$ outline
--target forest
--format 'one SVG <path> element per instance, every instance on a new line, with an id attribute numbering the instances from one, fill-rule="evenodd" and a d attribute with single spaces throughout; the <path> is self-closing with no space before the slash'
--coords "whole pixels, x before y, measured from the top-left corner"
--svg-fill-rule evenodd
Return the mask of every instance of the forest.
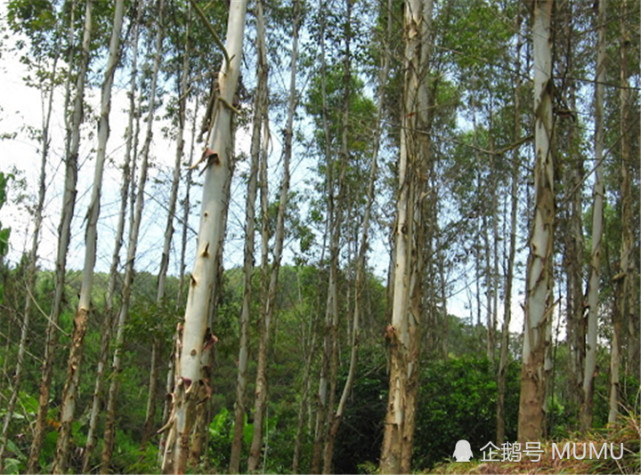
<path id="1" fill-rule="evenodd" d="M 0 145 L 0 473 L 637 473 L 641 472 L 640 165 L 640 0 L 4 0 L 0 6 Z"/>

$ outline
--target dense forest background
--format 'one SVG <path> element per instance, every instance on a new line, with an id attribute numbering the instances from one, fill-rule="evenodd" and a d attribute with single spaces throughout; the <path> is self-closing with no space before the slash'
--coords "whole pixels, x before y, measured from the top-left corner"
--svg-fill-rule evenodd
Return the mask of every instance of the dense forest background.
<path id="1" fill-rule="evenodd" d="M 0 463 L 3 473 L 116 473 L 199 472 L 356 473 L 440 470 L 462 438 L 474 448 L 520 440 L 601 440 L 626 443 L 626 456 L 620 464 L 588 466 L 591 471 L 639 472 L 640 337 L 639 278 L 640 1 L 401 0 L 230 0 L 9 0 L 2 3 L 0 59 L 5 86 L 0 112 L 3 155 L 0 170 Z M 191 341 L 193 315 L 199 315 L 198 331 Z M 197 377 L 186 377 L 191 354 Z"/>

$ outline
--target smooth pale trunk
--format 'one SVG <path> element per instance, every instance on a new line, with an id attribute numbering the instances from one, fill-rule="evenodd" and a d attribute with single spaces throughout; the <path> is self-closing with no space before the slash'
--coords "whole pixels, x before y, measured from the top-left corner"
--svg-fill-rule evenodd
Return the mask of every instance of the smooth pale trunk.
<path id="1" fill-rule="evenodd" d="M 553 249 L 554 214 L 554 162 L 551 148 L 552 136 L 552 88 L 551 84 L 552 62 L 551 25 L 553 5 L 553 0 L 535 2 L 533 14 L 534 77 L 535 145 L 535 203 L 533 221 L 529 246 L 530 250 L 527 267 L 524 341 L 519 410 L 518 439 L 523 442 L 541 440 L 544 434 L 546 381 L 547 376 L 544 367 L 547 328 L 552 317 L 553 303 L 552 253 Z"/>
<path id="2" fill-rule="evenodd" d="M 46 422 L 49 405 L 51 384 L 55 354 L 60 329 L 58 324 L 62 310 L 65 292 L 67 252 L 71 237 L 71 223 L 73 218 L 77 193 L 78 157 L 80 145 L 80 128 L 83 118 L 84 89 L 89 60 L 92 23 L 92 1 L 87 1 L 85 7 L 85 19 L 83 31 L 82 49 L 76 83 L 76 90 L 71 117 L 71 123 L 66 121 L 68 138 L 66 142 L 65 181 L 61 216 L 58 231 L 58 243 L 56 261 L 56 285 L 47 330 L 38 408 L 32 442 L 28 459 L 26 471 L 32 473 L 39 471 L 39 457 L 46 429 Z M 73 43 L 74 28 L 72 15 L 71 23 L 69 28 L 70 42 Z M 70 83 L 67 82 L 67 97 L 70 97 Z"/>
<path id="3" fill-rule="evenodd" d="M 82 471 L 87 474 L 90 470 L 91 458 L 97 442 L 97 429 L 99 420 L 101 400 L 103 395 L 104 375 L 108 362 L 114 316 L 113 306 L 120 261 L 120 252 L 122 248 L 128 199 L 132 178 L 131 165 L 134 159 L 133 147 L 134 137 L 134 124 L 137 70 L 138 41 L 141 10 L 138 8 L 138 17 L 134 25 L 134 37 L 132 41 L 133 46 L 129 100 L 128 126 L 126 136 L 126 142 L 124 163 L 122 167 L 122 181 L 120 199 L 120 206 L 107 287 L 105 310 L 105 315 L 101 337 L 100 352 L 97 367 L 87 437 L 83 458 Z"/>
<path id="4" fill-rule="evenodd" d="M 232 139 L 232 112 L 226 104 L 232 104 L 239 77 L 247 0 L 231 0 L 229 8 L 226 48 L 230 62 L 224 62 L 218 77 L 221 99 L 215 104 L 218 109 L 213 127 L 210 147 L 216 154 L 207 159 L 196 257 L 190 281 L 183 328 L 181 350 L 176 366 L 173 418 L 170 422 L 170 430 L 175 432 L 175 445 L 166 449 L 173 450 L 171 457 L 167 457 L 164 470 L 171 470 L 177 473 L 184 473 L 189 453 L 189 441 L 196 414 L 196 395 L 201 373 L 201 357 L 206 339 L 210 300 L 216 273 L 216 265 L 223 241 L 226 210 L 229 198 L 226 185 L 231 177 Z"/>
<path id="5" fill-rule="evenodd" d="M 264 23 L 263 19 L 262 2 L 259 0 L 256 4 L 256 18 L 257 42 L 259 50 L 256 73 L 258 82 L 255 96 L 254 105 L 250 154 L 251 160 L 245 207 L 245 234 L 243 276 L 243 299 L 240 320 L 240 330 L 237 379 L 236 386 L 236 398 L 234 408 L 234 425 L 229 469 L 229 473 L 239 473 L 246 411 L 245 399 L 246 395 L 250 317 L 252 298 L 252 279 L 254 268 L 255 236 L 255 209 L 257 193 L 258 171 L 258 165 L 261 158 L 261 134 L 269 135 L 267 130 L 262 130 L 263 118 L 267 110 L 267 82 L 268 74 L 266 56 Z"/>
<path id="6" fill-rule="evenodd" d="M 594 388 L 594 380 L 596 368 L 597 340 L 597 331 L 599 307 L 599 295 L 602 245 L 604 196 L 603 159 L 604 128 L 603 105 L 604 88 L 603 83 L 606 79 L 605 71 L 606 50 L 605 37 L 606 23 L 605 10 L 606 0 L 599 0 L 597 58 L 597 71 L 595 87 L 595 177 L 593 192 L 592 241 L 590 264 L 590 273 L 587 294 L 588 305 L 587 334 L 585 365 L 583 380 L 583 397 L 580 420 L 582 433 L 588 431 L 592 425 Z"/>
<path id="7" fill-rule="evenodd" d="M 56 455 L 52 471 L 54 473 L 65 473 L 67 469 L 67 462 L 71 432 L 71 427 L 74 417 L 84 345 L 84 341 L 91 304 L 91 296 L 96 258 L 97 240 L 97 225 L 100 212 L 100 201 L 104 166 L 106 155 L 106 147 L 109 135 L 109 118 L 111 106 L 111 94 L 115 72 L 120 54 L 120 38 L 124 14 L 124 0 L 117 0 L 115 9 L 108 61 L 101 93 L 101 112 L 98 130 L 98 145 L 91 199 L 87 214 L 87 223 L 85 241 L 85 258 L 78 306 L 74 320 L 74 330 L 67 368 L 67 376 L 63 393 L 59 433 L 57 441 Z"/>
<path id="8" fill-rule="evenodd" d="M 157 86 L 162 56 L 163 26 L 164 0 L 159 0 L 157 29 L 155 39 L 155 49 L 148 107 L 147 124 L 145 139 L 141 153 L 141 165 L 138 186 L 130 228 L 125 273 L 122 291 L 122 300 L 118 317 L 115 342 L 115 348 L 112 363 L 112 377 L 108 393 L 104 437 L 104 444 L 101 459 L 101 472 L 105 473 L 109 468 L 114 448 L 116 432 L 116 410 L 119 388 L 119 378 L 122 371 L 122 349 L 124 341 L 125 326 L 129 316 L 129 310 L 135 271 L 134 267 L 144 203 L 144 192 L 147 178 L 151 144 L 153 136 L 153 126 L 156 103 Z"/>
<path id="9" fill-rule="evenodd" d="M 261 273 L 264 279 L 268 276 L 267 293 L 264 298 L 259 333 L 259 341 L 254 412 L 254 427 L 248 462 L 248 471 L 257 471 L 264 439 L 264 421 L 267 417 L 268 383 L 268 356 L 271 333 L 271 324 L 274 313 L 274 306 L 278 285 L 279 272 L 282 256 L 285 232 L 285 215 L 288 199 L 290 175 L 289 169 L 291 153 L 285 153 L 283 164 L 283 175 L 280 192 L 274 240 L 273 259 L 270 271 Z M 267 110 L 263 115 L 263 132 L 261 151 L 261 156 L 263 164 L 262 175 L 266 180 L 266 166 L 269 143 L 269 134 L 267 134 Z M 265 211 L 266 199 L 266 186 L 263 190 L 261 207 L 263 211 L 263 221 L 267 223 Z M 266 245 L 267 230 L 263 228 L 263 246 Z M 263 60 L 266 64 L 266 49 L 262 47 Z M 258 17 L 262 18 L 262 9 Z M 263 247 L 263 256 L 265 251 L 265 247 Z M 266 260 L 263 265 L 268 265 Z"/>
<path id="10" fill-rule="evenodd" d="M 516 252 L 516 243 L 518 220 L 518 200 L 520 156 L 520 147 L 516 147 L 513 151 L 512 157 L 512 171 L 510 193 L 510 234 L 505 281 L 505 297 L 503 313 L 504 319 L 502 327 L 500 351 L 497 382 L 498 396 L 496 414 L 497 434 L 496 441 L 499 446 L 504 442 L 505 434 L 505 398 L 507 371 L 509 360 L 509 341 L 510 335 L 509 330 L 511 318 L 512 292 L 514 277 L 514 267 Z M 516 48 L 515 73 L 514 114 L 515 122 L 513 139 L 515 143 L 519 138 L 521 133 L 520 120 L 521 116 L 520 97 L 521 81 L 520 77 L 521 65 L 520 58 L 523 41 L 519 40 Z M 523 21 L 522 12 L 518 12 L 515 24 L 516 30 L 520 33 Z"/>
<path id="11" fill-rule="evenodd" d="M 631 368 L 639 368 L 639 342 L 638 321 L 639 317 L 638 296 L 638 271 L 636 267 L 634 227 L 635 223 L 634 215 L 635 201 L 633 197 L 632 182 L 635 176 L 634 161 L 631 151 L 631 136 L 629 129 L 631 118 L 631 99 L 628 68 L 629 33 L 626 26 L 628 15 L 628 4 L 625 0 L 621 6 L 620 27 L 620 65 L 620 119 L 621 189 L 620 193 L 621 209 L 621 227 L 620 272 L 615 278 L 618 289 L 615 312 L 613 314 L 613 333 L 611 345 L 609 413 L 607 422 L 616 423 L 619 412 L 620 373 L 620 361 L 627 359 L 627 365 Z M 621 348 L 628 346 L 628 355 L 622 354 Z M 626 323 L 630 334 L 625 334 Z M 624 341 L 628 345 L 622 345 Z"/>

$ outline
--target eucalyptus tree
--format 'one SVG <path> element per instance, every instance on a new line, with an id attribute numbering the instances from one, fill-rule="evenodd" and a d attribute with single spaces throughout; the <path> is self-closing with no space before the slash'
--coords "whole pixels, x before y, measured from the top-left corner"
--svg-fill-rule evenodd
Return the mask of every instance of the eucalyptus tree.
<path id="1" fill-rule="evenodd" d="M 195 46 L 211 41 L 211 29 L 217 30 L 227 14 L 226 5 L 209 3 L 205 12 L 191 1 L 184 4 L 171 3 L 169 7 L 172 13 L 170 48 L 174 51 L 169 69 L 175 69 L 176 77 L 176 99 L 168 106 L 167 116 L 178 122 L 176 137 L 176 160 L 174 170 L 174 179 L 178 171 L 178 149 L 182 151 L 183 165 L 187 167 L 181 175 L 184 186 L 183 196 L 180 201 L 181 215 L 179 219 L 181 226 L 178 265 L 178 291 L 175 302 L 175 310 L 183 308 L 187 287 L 184 283 L 188 277 L 185 272 L 189 233 L 193 232 L 189 220 L 193 205 L 192 200 L 192 188 L 195 184 L 194 177 L 199 175 L 194 165 L 201 157 L 201 151 L 195 160 L 197 144 L 203 142 L 203 135 L 210 134 L 211 121 L 215 114 L 213 107 L 218 96 L 216 74 L 202 66 L 217 62 L 222 55 L 218 49 L 200 49 Z M 178 336 L 174 333 L 169 356 L 165 381 L 166 394 L 171 394 L 174 386 L 175 372 L 175 357 L 174 350 Z M 163 430 L 159 439 L 159 459 L 162 463 L 163 453 L 167 444 L 168 430 Z M 171 400 L 165 396 L 162 413 L 162 422 L 167 422 L 170 411 Z M 161 352 L 163 351 L 162 336 L 155 336 Z M 188 127 L 191 132 L 188 146 L 184 136 Z M 203 420 L 205 425 L 196 430 L 205 431 L 208 421 Z M 195 451 L 191 454 L 195 458 L 200 458 L 200 453 Z M 198 128 L 198 120 L 202 118 L 202 124 Z M 208 405 L 199 405 L 200 408 L 208 408 Z M 151 428 L 151 418 L 147 426 Z"/>
<path id="2" fill-rule="evenodd" d="M 555 74 L 559 79 L 556 87 L 559 96 L 565 98 L 567 107 L 558 107 L 561 113 L 557 114 L 556 147 L 558 152 L 559 184 L 558 196 L 559 224 L 557 228 L 557 236 L 562 248 L 562 263 L 565 273 L 565 312 L 567 324 L 567 343 L 570 361 L 569 367 L 571 408 L 577 413 L 581 403 L 585 352 L 584 297 L 584 269 L 585 265 L 583 227 L 583 185 L 585 178 L 584 164 L 585 160 L 582 151 L 583 138 L 576 114 L 578 85 L 576 79 L 582 70 L 580 35 L 576 28 L 583 16 L 575 3 L 569 2 L 560 4 L 557 13 L 556 41 L 558 54 Z"/>
<path id="3" fill-rule="evenodd" d="M 613 317 L 613 333 L 611 347 L 609 407 L 608 422 L 613 423 L 617 420 L 621 395 L 620 366 L 622 360 L 627 357 L 629 367 L 637 371 L 639 359 L 639 308 L 638 230 L 638 202 L 635 207 L 634 192 L 635 182 L 638 187 L 639 163 L 633 157 L 634 134 L 631 130 L 633 107 L 633 96 L 630 81 L 631 74 L 630 61 L 634 57 L 628 18 L 632 18 L 630 12 L 633 6 L 627 0 L 623 0 L 620 7 L 619 44 L 620 69 L 619 74 L 619 128 L 620 177 L 621 241 L 619 257 L 620 268 L 614 279 L 617 286 L 616 307 Z M 628 355 L 622 354 L 623 344 L 627 339 Z"/>
<path id="4" fill-rule="evenodd" d="M 189 84 L 193 75 L 193 71 L 191 55 L 192 41 L 190 37 L 192 33 L 191 25 L 192 7 L 188 3 L 184 27 L 178 24 L 179 18 L 173 19 L 170 37 L 175 42 L 176 54 L 175 77 L 176 105 L 169 108 L 170 114 L 174 115 L 177 123 L 177 130 L 175 135 L 176 147 L 174 164 L 167 210 L 167 217 L 164 233 L 161 259 L 157 278 L 156 297 L 156 306 L 160 314 L 166 299 L 166 283 L 168 271 L 171 245 L 174 233 L 174 223 L 176 211 L 179 186 L 183 161 L 185 142 L 186 117 L 188 100 L 194 96 Z M 152 434 L 156 410 L 157 390 L 159 372 L 160 358 L 163 351 L 162 338 L 162 319 L 159 314 L 152 331 L 151 366 L 149 378 L 149 386 L 143 435 L 143 446 Z"/>
<path id="5" fill-rule="evenodd" d="M 48 322 L 45 340 L 45 350 L 41 376 L 39 402 L 32 443 L 27 464 L 27 472 L 38 472 L 39 458 L 46 428 L 46 420 L 49 407 L 51 383 L 53 372 L 53 366 L 60 329 L 58 325 L 64 301 L 66 274 L 67 253 L 71 236 L 71 224 L 74 212 L 77 189 L 78 159 L 80 144 L 80 127 L 83 120 L 84 104 L 84 93 L 90 59 L 92 28 L 92 12 L 93 2 L 89 0 L 85 3 L 84 24 L 80 56 L 77 60 L 72 55 L 68 64 L 76 64 L 78 68 L 76 79 L 73 108 L 67 121 L 65 153 L 65 181 L 61 216 L 58 231 L 58 239 L 56 261 L 56 287 Z M 68 43 L 72 46 L 75 32 L 74 13 L 75 6 L 72 1 Z M 70 56 L 75 48 L 70 47 Z"/>
<path id="6" fill-rule="evenodd" d="M 588 304 L 586 352 L 583 380 L 583 394 L 580 417 L 581 432 L 585 432 L 591 428 L 593 415 L 594 381 L 594 376 L 596 368 L 597 344 L 597 328 L 600 305 L 599 296 L 603 231 L 603 215 L 605 192 L 603 175 L 604 171 L 604 122 L 603 103 L 604 85 L 606 78 L 606 5 L 605 0 L 600 0 L 598 4 L 598 14 L 597 25 L 598 33 L 595 90 L 595 136 L 594 140 L 595 160 L 595 175 L 593 189 L 592 230 L 592 240 L 588 288 L 586 293 Z"/>
<path id="7" fill-rule="evenodd" d="M 349 309 L 350 289 L 341 287 L 341 254 L 347 246 L 348 255 L 352 250 L 347 242 L 350 232 L 354 234 L 360 214 L 363 210 L 363 195 L 366 191 L 365 160 L 373 141 L 371 130 L 375 113 L 373 104 L 364 94 L 364 85 L 353 62 L 356 55 L 360 53 L 366 40 L 365 30 L 360 25 L 365 6 L 357 1 L 336 3 L 320 2 L 316 11 L 317 21 L 312 30 L 318 48 L 315 53 L 320 57 L 320 64 L 311 80 L 306 107 L 315 127 L 313 145 L 318 157 L 318 171 L 320 176 L 315 178 L 317 197 L 312 203 L 312 215 L 317 223 L 324 222 L 323 251 L 320 258 L 320 265 L 327 266 L 326 294 L 319 293 L 319 312 L 324 309 L 324 317 L 320 332 L 322 338 L 314 433 L 314 442 L 311 466 L 311 472 L 331 471 L 333 447 L 332 428 L 336 403 L 339 368 L 339 350 L 342 338 L 339 330 L 346 323 L 348 333 L 351 325 L 340 318 L 343 306 Z M 326 17 L 325 12 L 327 8 L 343 12 L 342 17 Z M 326 299 L 324 307 L 320 307 L 322 298 Z M 325 260 L 325 245 L 329 254 Z"/>
<path id="8" fill-rule="evenodd" d="M 326 227 L 329 240 L 329 260 L 327 296 L 323 337 L 323 347 L 318 395 L 318 407 L 311 472 L 316 473 L 331 473 L 333 442 L 330 433 L 335 402 L 338 366 L 339 331 L 339 261 L 341 248 L 343 244 L 342 230 L 346 207 L 347 184 L 346 176 L 349 156 L 350 124 L 350 107 L 352 99 L 351 15 L 352 7 L 351 0 L 346 0 L 344 8 L 344 20 L 339 27 L 342 31 L 342 62 L 336 73 L 337 91 L 340 97 L 337 109 L 339 116 L 330 115 L 330 107 L 328 93 L 328 73 L 326 49 L 326 24 L 323 20 L 320 32 L 320 52 L 321 58 L 320 81 L 321 121 L 323 130 L 325 167 L 326 171 L 325 184 L 327 195 Z M 325 2 L 319 4 L 320 14 L 324 15 Z M 338 154 L 337 163 L 331 158 Z"/>
<path id="9" fill-rule="evenodd" d="M 232 114 L 236 109 L 232 106 L 239 79 L 247 0 L 230 1 L 226 44 L 223 48 L 225 58 L 218 76 L 219 96 L 215 97 L 210 143 L 200 162 L 205 162 L 205 185 L 203 189 L 202 209 L 197 248 L 193 271 L 190 277 L 190 285 L 180 346 L 175 363 L 175 383 L 172 397 L 173 405 L 166 427 L 169 431 L 162 470 L 184 473 L 189 455 L 190 440 L 198 403 L 198 386 L 207 384 L 202 375 L 201 356 L 213 342 L 213 335 L 207 329 L 212 290 L 222 249 L 226 211 L 229 201 L 229 186 L 232 170 Z"/>
<path id="10" fill-rule="evenodd" d="M 438 206 L 429 206 L 439 210 L 451 202 L 460 217 L 460 223 L 456 223 L 462 238 L 457 258 L 469 253 L 473 255 L 475 300 L 469 307 L 475 308 L 477 323 L 486 322 L 485 352 L 488 358 L 494 360 L 498 343 L 497 332 L 500 294 L 505 295 L 500 269 L 507 250 L 501 247 L 501 227 L 505 227 L 508 218 L 501 213 L 503 196 L 509 194 L 509 153 L 528 140 L 513 134 L 513 125 L 521 122 L 513 116 L 514 80 L 520 80 L 519 72 L 513 72 L 515 62 L 521 61 L 522 47 L 515 51 L 514 46 L 522 45 L 521 32 L 515 28 L 515 18 L 518 13 L 518 2 L 448 2 L 439 6 L 435 20 L 438 46 L 433 61 L 441 70 L 451 70 L 455 78 L 455 87 L 461 99 L 456 112 L 459 119 L 453 128 L 460 130 L 448 140 L 456 145 L 448 147 L 441 144 L 437 160 L 445 165 L 440 178 L 437 169 L 428 174 L 436 182 L 430 195 L 437 193 L 442 179 L 454 193 L 443 193 Z M 442 129 L 434 130 L 433 147 L 447 139 L 447 131 Z M 434 101 L 434 114 L 437 119 L 441 108 L 446 106 L 436 90 Z M 445 82 L 444 74 L 438 70 L 431 73 L 435 85 Z M 426 266 L 436 265 L 430 255 L 437 254 L 428 251 Z M 428 220 L 439 223 L 445 220 L 448 213 L 444 212 L 442 217 Z M 428 305 L 426 316 L 434 312 L 433 305 Z M 433 293 L 428 287 L 425 292 Z"/>
<path id="11" fill-rule="evenodd" d="M 336 189 L 340 195 L 344 176 L 344 156 L 340 154 L 339 166 L 341 171 L 338 184 L 335 183 L 336 165 L 331 161 L 332 157 L 329 110 L 327 102 L 327 65 L 326 42 L 328 23 L 324 10 L 329 6 L 322 0 L 318 4 L 319 25 L 318 38 L 319 43 L 320 67 L 318 80 L 319 84 L 319 100 L 320 104 L 319 125 L 321 130 L 319 133 L 321 153 L 324 159 L 326 196 L 324 200 L 326 211 L 325 232 L 327 233 L 324 239 L 329 241 L 328 245 L 330 252 L 327 291 L 327 297 L 323 327 L 322 349 L 318 391 L 316 399 L 316 419 L 314 431 L 314 443 L 311 469 L 311 473 L 320 473 L 322 458 L 322 450 L 327 431 L 328 399 L 328 392 L 333 398 L 333 392 L 329 389 L 330 379 L 329 373 L 336 333 L 334 323 L 334 316 L 338 316 L 338 301 L 337 280 L 340 232 L 340 219 L 342 211 L 339 205 L 337 214 Z M 344 110 L 339 106 L 338 110 Z"/>
<path id="12" fill-rule="evenodd" d="M 318 184 L 320 210 L 325 216 L 325 234 L 323 238 L 329 254 L 326 262 L 323 255 L 320 262 L 327 267 L 327 290 L 324 321 L 320 333 L 322 347 L 311 471 L 333 472 L 334 447 L 342 418 L 346 410 L 356 373 L 360 334 L 362 288 L 364 277 L 373 203 L 374 183 L 378 177 L 376 164 L 382 138 L 382 129 L 374 102 L 367 96 L 361 59 L 370 39 L 367 29 L 368 22 L 376 19 L 369 10 L 369 4 L 361 2 L 341 2 L 335 8 L 342 12 L 342 18 L 338 23 L 327 22 L 325 32 L 321 23 L 321 33 L 328 37 L 320 40 L 321 68 L 312 80 L 307 108 L 318 129 L 315 139 L 320 158 L 318 169 L 323 175 Z M 341 347 L 346 344 L 349 348 L 350 354 L 345 383 L 341 391 L 338 384 L 344 371 L 340 357 Z M 383 83 L 378 83 L 379 105 L 385 91 Z M 383 61 L 385 75 L 389 71 L 387 55 Z M 382 106 L 378 113 L 383 114 Z"/>
<path id="13" fill-rule="evenodd" d="M 119 278 L 120 256 L 125 228 L 126 215 L 133 178 L 135 174 L 135 166 L 137 153 L 136 149 L 139 112 L 136 102 L 137 94 L 138 70 L 138 48 L 141 26 L 142 8 L 135 8 L 135 15 L 132 19 L 131 36 L 127 41 L 131 51 L 130 70 L 130 82 L 128 94 L 128 116 L 127 129 L 125 135 L 125 149 L 121 175 L 120 204 L 105 299 L 105 316 L 102 327 L 100 345 L 90 409 L 86 443 L 83 452 L 82 471 L 86 473 L 90 471 L 90 466 L 97 441 L 97 433 L 102 401 L 105 372 L 108 362 L 110 344 L 114 319 L 114 309 L 117 279 Z"/>
<path id="14" fill-rule="evenodd" d="M 239 321 L 240 332 L 239 339 L 238 368 L 234 409 L 234 425 L 229 468 L 229 473 L 239 473 L 246 414 L 246 397 L 250 320 L 252 301 L 252 278 L 254 270 L 256 204 L 259 160 L 267 160 L 266 151 L 263 146 L 262 136 L 268 136 L 266 115 L 268 104 L 268 71 L 263 3 L 259 0 L 256 3 L 256 47 L 257 51 L 256 70 L 257 83 L 254 95 L 250 157 L 245 205 L 245 234 L 243 272 L 243 296 L 241 313 Z M 256 385 L 257 417 L 254 434 L 258 431 L 257 443 L 258 453 L 250 453 L 250 459 L 256 465 L 259 458 L 262 441 L 263 407 L 259 400 L 266 391 L 266 356 L 265 339 L 268 335 L 262 318 L 260 319 L 259 365 Z M 266 188 L 266 182 L 262 181 L 261 186 Z M 268 221 L 267 217 L 263 216 L 264 221 Z"/>
<path id="15" fill-rule="evenodd" d="M 269 260 L 271 231 L 271 219 L 268 183 L 268 160 L 269 137 L 267 109 L 267 102 L 265 98 L 260 105 L 261 135 L 258 146 L 259 164 L 261 224 L 261 302 L 258 321 L 258 337 L 257 360 L 254 406 L 254 422 L 247 464 L 249 472 L 259 471 L 260 460 L 264 461 L 263 446 L 265 422 L 267 416 L 269 351 L 271 343 L 274 315 L 274 307 L 284 239 L 284 214 L 287 202 L 287 192 L 289 188 L 289 162 L 284 163 L 284 175 L 280 190 L 286 190 L 285 195 L 281 193 L 280 197 L 283 201 L 278 204 L 278 217 L 283 207 L 282 223 L 278 218 L 274 234 L 273 261 L 270 266 Z M 268 68 L 265 53 L 262 4 L 258 3 L 258 15 L 257 20 L 260 63 L 262 62 L 259 81 L 267 81 Z M 267 85 L 265 82 L 256 93 L 261 95 L 266 94 Z"/>
<path id="16" fill-rule="evenodd" d="M 43 217 L 44 206 L 47 188 L 46 183 L 47 178 L 46 169 L 50 157 L 51 143 L 51 122 L 53 111 L 54 93 L 59 82 L 59 68 L 61 36 L 63 25 L 63 19 L 53 11 L 44 11 L 48 13 L 39 17 L 44 20 L 40 24 L 44 33 L 53 25 L 50 37 L 46 33 L 33 45 L 38 49 L 20 58 L 30 67 L 34 67 L 37 75 L 44 79 L 36 84 L 40 88 L 43 114 L 41 119 L 40 142 L 40 165 L 37 201 L 33 210 L 33 230 L 31 236 L 31 247 L 29 251 L 25 284 L 27 296 L 24 301 L 23 316 L 15 370 L 13 375 L 11 391 L 5 411 L 0 436 L 0 472 L 4 467 L 4 454 L 7 446 L 10 423 L 14 416 L 15 407 L 21 387 L 24 364 L 31 321 L 32 307 L 34 300 L 39 246 Z M 10 229 L 0 226 L 0 261 L 7 251 Z M 0 173 L 0 207 L 6 201 L 6 176 Z M 19 26 L 19 19 L 9 13 L 9 21 L 13 29 L 24 27 L 30 28 L 28 18 L 21 18 L 28 23 Z M 37 60 L 33 64 L 28 60 L 33 57 Z M 19 6 L 17 1 L 9 6 Z M 3 299 L 0 287 L 0 301 Z"/>
<path id="17" fill-rule="evenodd" d="M 282 171 L 273 233 L 274 241 L 272 248 L 269 247 L 271 225 L 267 169 L 267 141 L 263 141 L 259 169 L 259 180 L 261 184 L 261 301 L 259 313 L 259 333 L 254 413 L 254 424 L 247 470 L 254 472 L 259 470 L 260 460 L 264 472 L 267 458 L 267 448 L 266 444 L 267 436 L 265 427 L 267 419 L 269 354 L 276 312 L 276 301 L 279 291 L 280 272 L 286 235 L 286 221 L 291 210 L 291 163 L 293 156 L 294 134 L 294 123 L 299 100 L 299 92 L 297 88 L 297 80 L 299 61 L 299 32 L 304 20 L 306 3 L 299 0 L 295 0 L 285 9 L 286 18 L 292 18 L 292 39 L 285 119 L 283 132 Z M 263 140 L 270 137 L 263 132 Z M 265 112 L 262 117 L 266 121 L 267 116 Z"/>
<path id="18" fill-rule="evenodd" d="M 510 204 L 509 235 L 509 245 L 505 273 L 503 312 L 503 322 L 501 332 L 500 349 L 497 373 L 496 442 L 502 444 L 505 438 L 505 408 L 506 382 L 509 353 L 510 325 L 512 314 L 512 295 L 514 280 L 518 223 L 519 197 L 519 185 L 521 161 L 521 152 L 519 146 L 513 148 L 511 158 L 512 162 L 511 171 L 509 200 Z M 521 34 L 525 16 L 519 8 L 515 14 L 515 33 L 517 37 L 514 58 L 514 79 L 513 106 L 514 126 L 512 139 L 515 143 L 521 136 L 521 99 L 522 81 L 521 77 L 523 40 Z"/>
<path id="19" fill-rule="evenodd" d="M 78 306 L 74 320 L 74 328 L 67 367 L 67 374 L 62 401 L 59 432 L 57 442 L 56 455 L 52 472 L 57 473 L 65 473 L 67 468 L 71 429 L 74 418 L 85 338 L 90 310 L 97 245 L 97 227 L 100 210 L 100 202 L 107 143 L 109 134 L 109 119 L 111 107 L 111 96 L 114 79 L 120 56 L 120 44 L 124 13 L 124 0 L 117 0 L 115 6 L 112 33 L 107 64 L 101 94 L 101 107 L 98 128 L 98 144 L 91 198 L 87 214 L 84 270 Z"/>
<path id="20" fill-rule="evenodd" d="M 541 440 L 544 432 L 546 384 L 547 376 L 544 365 L 547 329 L 550 324 L 554 307 L 553 298 L 553 270 L 552 265 L 555 216 L 554 205 L 554 152 L 552 148 L 553 130 L 552 89 L 552 45 L 551 26 L 554 0 L 543 0 L 534 2 L 532 12 L 532 31 L 534 78 L 533 89 L 535 126 L 534 130 L 535 152 L 534 183 L 535 198 L 526 274 L 525 321 L 519 409 L 518 436 L 519 441 Z"/>
<path id="21" fill-rule="evenodd" d="M 116 326 L 115 346 L 112 359 L 112 377 L 110 383 L 106 405 L 104 439 L 101 457 L 101 472 L 107 471 L 113 454 L 116 428 L 116 411 L 122 366 L 122 357 L 125 328 L 129 315 L 137 247 L 144 204 L 144 192 L 147 179 L 155 113 L 157 105 L 156 100 L 158 92 L 158 82 L 163 54 L 164 22 L 165 5 L 163 0 L 158 0 L 157 7 L 158 15 L 154 39 L 153 62 L 149 92 L 148 103 L 147 126 L 144 143 L 140 154 L 141 164 L 136 197 L 133 212 L 130 218 L 130 222 L 125 273 L 123 280 L 122 295 Z M 137 7 L 143 8 L 140 2 Z"/>
<path id="22" fill-rule="evenodd" d="M 354 297 L 351 333 L 349 366 L 347 375 L 336 410 L 331 412 L 326 442 L 324 448 L 323 473 L 332 473 L 335 442 L 356 377 L 356 373 L 361 335 L 360 327 L 362 318 L 363 296 L 366 275 L 367 253 L 370 243 L 369 238 L 375 195 L 375 186 L 378 176 L 378 164 L 383 132 L 383 115 L 384 85 L 388 78 L 390 67 L 390 54 L 384 49 L 380 56 L 380 67 L 378 78 L 377 104 L 378 108 L 372 133 L 372 146 L 365 200 L 365 207 L 362 220 L 357 220 L 360 225 L 360 239 L 357 238 L 358 251 L 355 260 Z M 388 14 L 382 40 L 384 45 L 391 38 L 392 16 Z M 350 123 L 350 110 L 346 109 L 343 117 L 345 129 L 354 131 L 354 125 Z M 346 34 L 349 39 L 350 32 L 348 24 L 351 16 L 351 9 L 348 3 L 348 15 L 346 15 Z M 350 71 L 349 64 L 350 58 L 346 55 L 345 62 L 346 75 Z M 343 146 L 346 147 L 348 137 L 344 136 Z M 387 1 L 387 8 L 391 11 L 391 1 Z"/>
<path id="23" fill-rule="evenodd" d="M 427 168 L 430 157 L 420 130 L 428 121 L 428 91 L 426 79 L 429 73 L 429 51 L 428 47 L 433 5 L 431 0 L 413 0 L 406 2 L 404 10 L 403 37 L 405 46 L 401 117 L 400 154 L 398 162 L 398 187 L 393 264 L 393 296 L 391 321 L 385 331 L 385 337 L 389 344 L 390 356 L 389 391 L 380 464 L 381 473 L 405 473 L 410 472 L 416 414 L 416 405 L 418 386 L 418 360 L 420 349 L 421 315 L 423 256 L 423 198 L 420 185 L 421 176 Z"/>

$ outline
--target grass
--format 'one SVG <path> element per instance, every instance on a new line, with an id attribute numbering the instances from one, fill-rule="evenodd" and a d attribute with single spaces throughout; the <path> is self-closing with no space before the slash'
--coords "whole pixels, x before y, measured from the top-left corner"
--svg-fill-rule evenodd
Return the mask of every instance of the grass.
<path id="1" fill-rule="evenodd" d="M 635 414 L 622 415 L 617 424 L 610 426 L 606 429 L 593 432 L 586 437 L 573 437 L 556 442 L 557 447 L 562 450 L 566 443 L 582 445 L 591 443 L 598 448 L 603 444 L 613 444 L 614 454 L 618 457 L 620 444 L 623 444 L 623 457 L 619 460 L 611 458 L 590 459 L 586 458 L 580 460 L 565 456 L 563 458 L 553 457 L 553 442 L 542 442 L 541 447 L 543 451 L 540 461 L 535 462 L 523 455 L 519 462 L 483 462 L 479 452 L 479 460 L 461 463 L 452 461 L 443 462 L 435 466 L 429 473 L 450 474 L 568 474 L 641 474 L 640 428 L 639 415 Z"/>

